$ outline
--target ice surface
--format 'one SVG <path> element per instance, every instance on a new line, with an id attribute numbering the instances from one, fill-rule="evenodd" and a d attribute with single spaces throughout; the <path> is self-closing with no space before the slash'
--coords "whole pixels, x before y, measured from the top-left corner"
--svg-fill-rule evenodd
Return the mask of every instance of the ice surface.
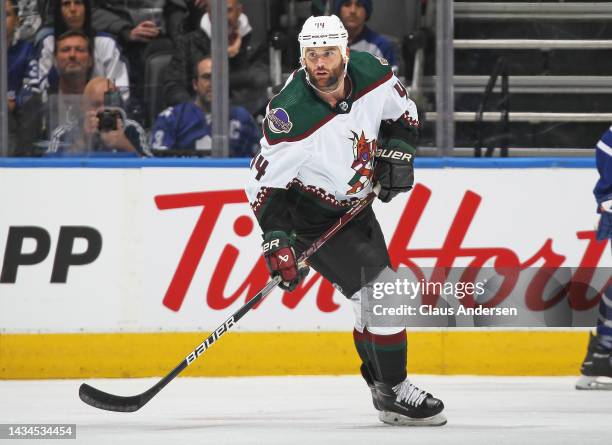
<path id="1" fill-rule="evenodd" d="M 462 445 L 485 444 L 612 444 L 612 392 L 574 391 L 575 378 L 429 376 L 415 375 L 412 381 L 442 399 L 446 406 L 447 426 L 433 428 L 394 427 L 379 423 L 366 386 L 358 376 L 215 378 L 179 378 L 172 382 L 137 413 L 115 413 L 98 410 L 82 403 L 78 397 L 79 380 L 23 381 L 0 381 L 0 423 L 77 423 L 77 441 L 21 440 L 15 443 L 52 444 L 68 443 L 113 445 L 118 444 L 159 444 L 172 445 L 195 444 L 309 444 L 377 444 L 447 444 Z M 86 381 L 95 387 L 115 394 L 130 395 L 140 393 L 155 383 L 158 379 L 109 379 Z"/>

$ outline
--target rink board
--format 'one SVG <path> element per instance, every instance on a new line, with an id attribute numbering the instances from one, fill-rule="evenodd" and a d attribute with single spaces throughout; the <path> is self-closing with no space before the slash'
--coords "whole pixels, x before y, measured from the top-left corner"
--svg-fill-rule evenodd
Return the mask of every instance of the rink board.
<path id="1" fill-rule="evenodd" d="M 99 377 L 144 377 L 165 375 L 206 337 L 206 333 L 126 333 L 118 334 L 0 334 L 0 379 L 80 378 Z M 413 374 L 537 376 L 558 375 L 577 375 L 585 353 L 588 336 L 584 331 L 565 332 L 517 331 L 446 331 L 442 332 L 408 332 L 408 371 Z M 184 371 L 182 375 L 190 376 L 326 375 L 354 374 L 359 372 L 359 364 L 351 332 L 265 332 L 229 333 Z"/>
<path id="2" fill-rule="evenodd" d="M 112 164 L 103 168 L 0 168 L 0 259 L 5 281 L 0 284 L 0 378 L 95 377 L 146 376 L 163 374 L 206 337 L 204 336 L 264 285 L 267 273 L 260 255 L 261 238 L 242 189 L 249 173 L 245 168 L 149 167 L 127 168 Z M 610 266 L 610 256 L 594 243 L 595 210 L 591 190 L 598 176 L 594 168 L 459 168 L 431 169 L 417 169 L 417 187 L 409 194 L 374 206 L 393 256 L 400 265 L 408 260 L 432 266 L 450 238 L 460 243 L 454 265 L 467 265 L 474 257 L 460 252 L 467 247 L 494 258 L 497 251 L 511 252 L 523 263 L 548 250 L 563 258 L 563 266 Z M 186 371 L 194 375 L 241 375 L 354 373 L 356 361 L 351 339 L 352 313 L 343 296 L 315 274 L 311 274 L 301 292 L 288 295 L 276 290 L 201 360 Z M 413 372 L 452 374 L 531 375 L 575 374 L 584 349 L 585 335 L 583 331 L 547 332 L 444 331 L 411 333 L 409 366 Z M 34 238 L 25 236 L 16 250 L 15 240 L 25 227 Z M 16 264 L 30 256 L 32 264 Z M 72 265 L 81 258 L 86 264 Z"/>

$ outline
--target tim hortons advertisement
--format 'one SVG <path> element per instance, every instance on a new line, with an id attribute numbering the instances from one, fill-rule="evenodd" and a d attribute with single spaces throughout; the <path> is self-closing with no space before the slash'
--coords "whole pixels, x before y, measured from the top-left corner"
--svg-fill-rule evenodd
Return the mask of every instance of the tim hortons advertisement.
<path id="1" fill-rule="evenodd" d="M 1 332 L 135 332 L 212 330 L 262 288 L 269 278 L 261 253 L 261 233 L 242 190 L 247 178 L 247 169 L 149 168 L 145 169 L 9 169 L 0 170 L 0 309 Z M 386 237 L 394 266 L 499 267 L 522 269 L 533 267 L 561 267 L 588 268 L 612 266 L 609 244 L 594 240 L 597 217 L 591 191 L 598 176 L 590 169 L 420 169 L 414 190 L 386 204 L 377 201 L 374 207 Z M 352 311 L 342 295 L 313 271 L 296 291 L 287 294 L 277 289 L 241 320 L 235 329 L 249 331 L 282 331 L 345 330 L 352 329 Z"/>

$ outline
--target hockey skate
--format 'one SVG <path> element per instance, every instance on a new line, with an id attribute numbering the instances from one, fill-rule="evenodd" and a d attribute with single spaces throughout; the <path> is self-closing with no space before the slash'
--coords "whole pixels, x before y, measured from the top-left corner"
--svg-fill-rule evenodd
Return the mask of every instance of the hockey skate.
<path id="1" fill-rule="evenodd" d="M 603 349 L 599 343 L 596 336 L 591 333 L 590 336 L 587 354 L 581 366 L 581 376 L 574 387 L 579 390 L 612 390 L 612 372 L 611 351 Z"/>
<path id="2" fill-rule="evenodd" d="M 441 413 L 444 408 L 443 402 L 415 386 L 408 379 L 403 382 L 393 387 L 380 382 L 374 382 L 376 392 L 375 395 L 379 411 L 379 419 L 383 422 L 391 425 L 410 426 L 441 426 L 447 423 L 446 417 Z"/>

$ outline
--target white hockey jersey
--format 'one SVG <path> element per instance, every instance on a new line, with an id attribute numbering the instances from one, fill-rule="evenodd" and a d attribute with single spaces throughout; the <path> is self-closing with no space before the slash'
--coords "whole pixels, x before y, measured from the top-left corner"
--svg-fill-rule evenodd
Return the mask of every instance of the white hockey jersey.
<path id="1" fill-rule="evenodd" d="M 353 51 L 349 60 L 348 71 L 352 87 L 351 95 L 344 101 L 338 103 L 335 109 L 319 98 L 306 81 L 303 69 L 298 70 L 277 96 L 271 99 L 263 125 L 264 137 L 260 140 L 261 150 L 251 163 L 251 176 L 246 189 L 250 203 L 259 221 L 276 189 L 292 190 L 315 201 L 325 208 L 346 208 L 369 193 L 372 189 L 373 161 L 375 155 L 379 130 L 382 121 L 403 119 L 416 129 L 418 125 L 418 116 L 415 104 L 408 97 L 405 88 L 393 73 L 387 61 L 369 54 Z"/>

